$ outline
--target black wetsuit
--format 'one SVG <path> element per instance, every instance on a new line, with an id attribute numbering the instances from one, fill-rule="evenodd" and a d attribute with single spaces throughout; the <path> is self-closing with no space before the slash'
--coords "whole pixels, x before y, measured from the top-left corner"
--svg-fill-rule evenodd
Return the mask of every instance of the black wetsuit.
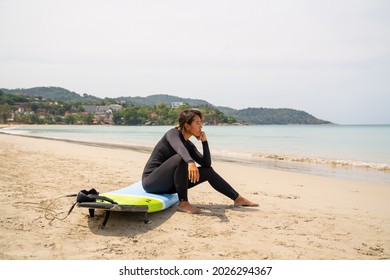
<path id="1" fill-rule="evenodd" d="M 187 193 L 189 189 L 203 182 L 208 181 L 213 188 L 225 195 L 234 200 L 238 197 L 238 193 L 220 176 L 215 172 L 211 166 L 211 158 L 207 140 L 202 142 L 203 150 L 203 155 L 199 152 L 194 144 L 190 140 L 186 141 L 180 131 L 176 128 L 172 128 L 167 132 L 157 144 L 145 166 L 142 177 L 142 181 L 145 191 L 152 193 L 178 193 L 179 201 L 188 201 Z M 188 175 L 188 163 L 195 162 L 200 165 L 198 168 L 200 176 L 200 180 L 195 183 L 190 182 Z"/>

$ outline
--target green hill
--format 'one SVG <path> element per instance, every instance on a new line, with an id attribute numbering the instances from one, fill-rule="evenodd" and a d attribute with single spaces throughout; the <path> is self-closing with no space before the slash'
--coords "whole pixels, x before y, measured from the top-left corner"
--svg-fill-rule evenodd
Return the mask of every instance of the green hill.
<path id="1" fill-rule="evenodd" d="M 190 106 L 199 107 L 216 107 L 204 100 L 196 99 L 183 98 L 175 96 L 164 94 L 155 94 L 157 95 L 152 95 L 145 97 L 122 97 L 114 98 L 117 102 L 121 102 L 125 101 L 126 103 L 130 103 L 135 105 L 148 106 L 153 106 L 162 103 L 166 104 L 167 106 L 171 106 L 172 102 L 181 102 L 189 104 Z"/>
<path id="2" fill-rule="evenodd" d="M 92 105 L 104 102 L 109 103 L 115 102 L 131 104 L 137 106 L 154 106 L 160 103 L 163 103 L 170 108 L 172 102 L 181 102 L 192 107 L 207 107 L 216 108 L 222 112 L 225 116 L 233 118 L 240 122 L 259 125 L 276 124 L 330 124 L 330 122 L 318 119 L 306 112 L 293 109 L 283 108 L 278 109 L 268 108 L 249 108 L 238 110 L 232 108 L 215 106 L 204 100 L 185 98 L 164 94 L 158 94 L 145 97 L 133 97 L 101 98 L 86 94 L 81 95 L 63 88 L 57 87 L 36 87 L 28 89 L 0 89 L 6 94 L 16 94 L 40 97 L 54 101 L 71 102 L 79 102 L 84 105 L 88 104 Z"/>
<path id="3" fill-rule="evenodd" d="M 285 124 L 330 124 L 330 122 L 318 119 L 311 115 L 306 112 L 293 109 L 283 108 L 279 109 L 263 108 L 250 108 L 238 110 L 226 107 L 218 107 L 218 109 L 226 115 L 234 118 L 241 122 L 245 122 L 251 124 L 261 125 L 280 124 L 280 125 Z"/>
<path id="4" fill-rule="evenodd" d="M 46 99 L 50 99 L 55 101 L 70 102 L 80 102 L 83 104 L 90 104 L 102 101 L 102 99 L 94 96 L 85 94 L 82 96 L 76 93 L 63 88 L 57 87 L 33 87 L 35 88 L 23 89 L 2 89 L 5 94 L 17 94 L 41 97 Z"/>

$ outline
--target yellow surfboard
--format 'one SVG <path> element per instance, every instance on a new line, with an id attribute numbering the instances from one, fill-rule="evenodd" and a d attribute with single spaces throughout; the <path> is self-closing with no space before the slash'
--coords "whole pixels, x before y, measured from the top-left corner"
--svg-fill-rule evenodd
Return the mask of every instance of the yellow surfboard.
<path id="1" fill-rule="evenodd" d="M 178 202 L 178 194 L 156 194 L 148 193 L 143 189 L 141 180 L 127 187 L 105 193 L 100 193 L 95 202 L 81 202 L 76 204 L 80 207 L 89 208 L 90 217 L 94 217 L 95 209 L 100 209 L 105 211 L 104 220 L 100 228 L 104 228 L 112 211 L 133 212 L 145 213 L 145 223 L 149 222 L 147 215 L 149 213 L 161 211 L 168 208 Z"/>

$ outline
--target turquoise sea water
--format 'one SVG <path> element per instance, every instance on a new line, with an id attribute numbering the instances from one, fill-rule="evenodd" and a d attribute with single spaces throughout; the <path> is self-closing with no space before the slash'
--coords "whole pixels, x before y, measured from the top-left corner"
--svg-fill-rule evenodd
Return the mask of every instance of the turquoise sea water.
<path id="1" fill-rule="evenodd" d="M 278 126 L 269 125 L 265 126 L 206 126 L 202 129 L 206 132 L 213 158 L 223 160 L 236 161 L 246 164 L 258 165 L 262 167 L 327 176 L 369 181 L 390 184 L 390 125 L 296 125 Z M 142 148 L 151 149 L 170 127 L 166 126 L 27 126 L 1 130 L 7 133 L 98 143 L 125 146 L 131 148 Z M 198 145 L 197 140 L 192 138 L 193 142 Z"/>

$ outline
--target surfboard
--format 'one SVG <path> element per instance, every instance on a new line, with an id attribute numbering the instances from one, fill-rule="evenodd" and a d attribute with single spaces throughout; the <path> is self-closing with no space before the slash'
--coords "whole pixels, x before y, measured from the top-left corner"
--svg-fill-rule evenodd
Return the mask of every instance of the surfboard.
<path id="1" fill-rule="evenodd" d="M 166 209 L 178 202 L 178 194 L 156 194 L 148 193 L 143 189 L 142 182 L 140 181 L 124 188 L 105 193 L 101 193 L 100 195 L 109 198 L 113 200 L 117 203 L 121 205 L 130 205 L 141 206 L 145 205 L 148 206 L 148 213 L 161 211 Z"/>
<path id="2" fill-rule="evenodd" d="M 145 213 L 145 223 L 149 222 L 147 213 L 149 213 L 161 211 L 166 209 L 178 202 L 178 194 L 156 194 L 148 193 L 143 189 L 142 182 L 140 181 L 126 187 L 105 193 L 101 193 L 98 197 L 106 198 L 104 199 L 97 198 L 95 202 L 80 202 L 76 204 L 80 207 L 89 208 L 90 217 L 93 218 L 95 209 L 101 209 L 105 211 L 104 220 L 101 226 L 101 229 L 105 227 L 109 218 L 111 211 L 136 212 Z"/>

